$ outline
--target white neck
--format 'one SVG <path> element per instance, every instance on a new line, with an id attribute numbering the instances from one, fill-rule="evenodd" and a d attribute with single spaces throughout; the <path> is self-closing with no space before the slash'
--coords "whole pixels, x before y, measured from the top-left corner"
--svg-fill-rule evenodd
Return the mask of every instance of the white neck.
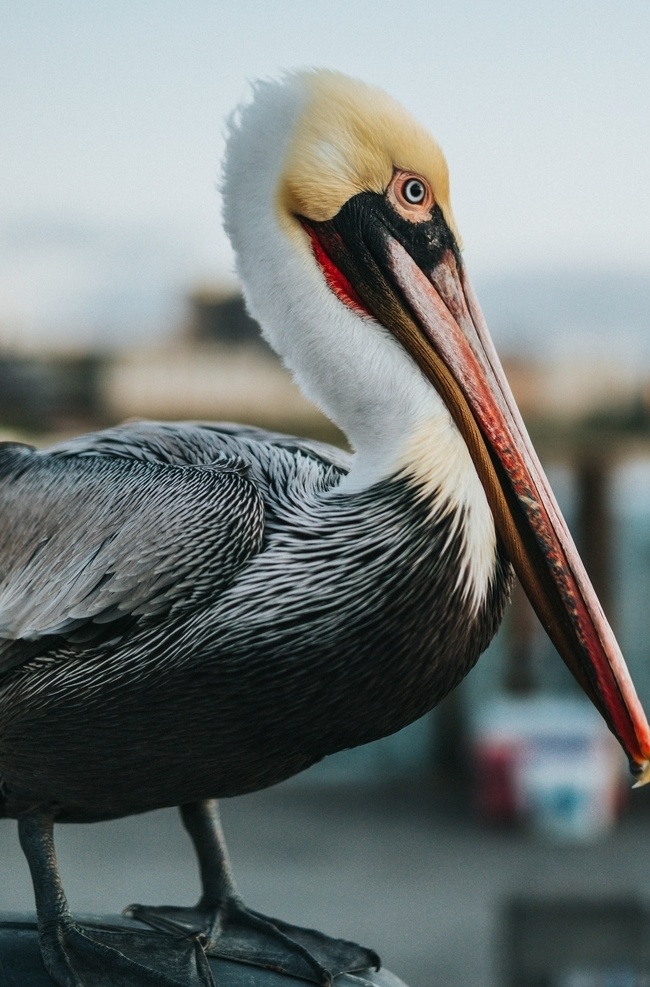
<path id="1" fill-rule="evenodd" d="M 224 221 L 237 255 L 237 265 L 250 312 L 260 322 L 264 335 L 291 370 L 301 388 L 346 434 L 355 453 L 351 470 L 338 489 L 349 492 L 360 491 L 399 473 L 410 479 L 430 505 L 431 512 L 450 511 L 463 527 L 465 551 L 459 579 L 478 605 L 493 575 L 496 541 L 493 518 L 466 446 L 440 397 L 405 350 L 384 327 L 353 312 L 328 289 L 303 230 L 287 231 L 278 220 L 277 191 L 292 133 L 307 101 L 303 83 L 298 77 L 280 86 L 272 83 L 258 84 L 254 101 L 241 110 L 239 119 L 232 122 L 224 173 Z"/>
<path id="2" fill-rule="evenodd" d="M 303 392 L 345 432 L 356 455 L 353 470 L 345 485 L 358 490 L 382 479 L 402 468 L 404 445 L 430 421 L 449 419 L 441 399 L 394 337 L 380 325 L 351 311 L 329 290 L 302 230 L 287 231 L 280 225 L 277 209 L 277 190 L 291 136 L 307 99 L 303 81 L 296 76 L 288 84 L 258 83 L 254 101 L 242 109 L 240 121 L 233 121 L 224 172 L 224 221 L 237 255 L 237 265 L 251 314 L 261 323 L 263 333 L 293 373 Z"/>

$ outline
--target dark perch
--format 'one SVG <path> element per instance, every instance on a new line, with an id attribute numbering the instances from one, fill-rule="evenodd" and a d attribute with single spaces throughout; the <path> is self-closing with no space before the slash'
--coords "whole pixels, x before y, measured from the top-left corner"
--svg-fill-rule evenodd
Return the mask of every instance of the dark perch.
<path id="1" fill-rule="evenodd" d="M 31 916 L 0 914 L 0 984 L 5 987 L 57 987 L 45 969 L 40 952 L 36 921 Z M 310 982 L 240 962 L 216 958 L 208 958 L 208 966 L 216 987 L 297 987 Z M 83 916 L 79 922 L 83 927 L 103 932 L 106 936 L 139 935 L 154 943 L 161 937 L 153 930 L 147 931 L 138 923 L 121 916 Z M 333 987 L 407 987 L 402 981 L 385 969 L 360 975 L 344 974 L 335 978 Z M 184 983 L 184 987 L 197 987 L 202 981 L 193 978 L 191 969 L 189 977 Z M 111 981 L 109 987 L 116 987 L 116 981 Z"/>

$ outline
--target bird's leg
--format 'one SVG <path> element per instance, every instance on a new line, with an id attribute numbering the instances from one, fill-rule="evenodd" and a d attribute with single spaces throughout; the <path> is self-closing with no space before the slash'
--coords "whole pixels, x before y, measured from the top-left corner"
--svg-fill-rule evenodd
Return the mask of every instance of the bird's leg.
<path id="1" fill-rule="evenodd" d="M 323 985 L 331 985 L 334 977 L 340 973 L 379 967 L 380 961 L 374 952 L 347 941 L 330 938 L 317 931 L 293 926 L 278 919 L 270 918 L 248 909 L 243 903 L 234 882 L 216 799 L 182 805 L 181 816 L 197 853 L 203 894 L 195 908 L 188 908 L 130 906 L 128 913 L 161 930 L 173 928 L 203 932 L 206 954 L 250 963 Z"/>
<path id="2" fill-rule="evenodd" d="M 121 928 L 82 926 L 75 923 L 70 912 L 59 874 L 53 838 L 53 816 L 43 813 L 34 813 L 18 819 L 19 838 L 30 868 L 34 888 L 41 953 L 45 965 L 54 982 L 61 987 L 113 987 L 118 983 L 123 987 L 215 987 L 204 953 L 197 942 L 175 940 L 172 944 L 164 937 Z"/>
<path id="3" fill-rule="evenodd" d="M 198 904 L 192 907 L 131 904 L 124 910 L 124 914 L 144 922 L 163 932 L 176 932 L 181 929 L 188 933 L 193 931 L 200 933 L 208 944 L 216 934 L 215 927 L 229 908 L 240 901 L 235 886 L 216 799 L 185 804 L 180 807 L 181 817 L 195 849 L 199 866 L 202 894 Z"/>
<path id="4" fill-rule="evenodd" d="M 184 804 L 180 809 L 183 822 L 195 849 L 199 867 L 202 891 L 202 896 L 197 906 L 201 910 L 219 909 L 228 901 L 240 901 L 239 896 L 235 886 L 232 869 L 221 822 L 217 799 Z"/>

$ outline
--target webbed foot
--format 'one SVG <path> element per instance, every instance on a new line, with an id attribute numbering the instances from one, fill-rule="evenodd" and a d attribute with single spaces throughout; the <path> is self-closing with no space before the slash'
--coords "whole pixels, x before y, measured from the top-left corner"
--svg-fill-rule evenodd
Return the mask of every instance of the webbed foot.
<path id="1" fill-rule="evenodd" d="M 329 937 L 318 931 L 294 926 L 280 920 L 262 915 L 245 907 L 236 891 L 222 829 L 216 799 L 181 805 L 181 815 L 196 850 L 200 869 L 203 894 L 197 906 L 193 908 L 130 906 L 126 913 L 161 931 L 185 935 L 200 934 L 206 955 L 245 962 L 329 987 L 337 975 L 380 967 L 380 961 L 376 953 L 354 943 Z"/>
<path id="2" fill-rule="evenodd" d="M 44 963 L 53 980 L 61 987 L 129 987 L 215 987 L 205 954 L 197 938 L 177 937 L 173 940 L 156 934 L 114 927 L 79 925 L 67 916 L 39 928 L 40 949 Z"/>
<path id="3" fill-rule="evenodd" d="M 156 987 L 215 987 L 203 947 L 197 935 L 191 936 L 177 932 L 171 937 L 141 930 L 90 923 L 82 925 L 75 923 L 70 914 L 58 871 L 53 839 L 53 817 L 47 814 L 33 813 L 18 820 L 20 841 L 28 861 L 34 885 L 37 910 L 40 948 L 44 964 L 55 983 L 61 987 Z"/>
<path id="4" fill-rule="evenodd" d="M 371 968 L 378 969 L 381 961 L 375 952 L 348 941 L 332 938 L 318 931 L 294 926 L 281 920 L 265 916 L 246 908 L 237 897 L 230 897 L 218 909 L 199 906 L 194 908 L 154 907 L 131 905 L 124 913 L 168 934 L 200 935 L 207 955 L 249 963 L 321 985 L 329 987 L 337 975 Z"/>

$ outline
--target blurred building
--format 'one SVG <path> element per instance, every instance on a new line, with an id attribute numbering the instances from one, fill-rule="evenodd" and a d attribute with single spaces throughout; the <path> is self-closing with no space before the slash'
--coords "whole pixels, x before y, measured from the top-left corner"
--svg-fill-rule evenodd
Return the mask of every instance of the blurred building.
<path id="1" fill-rule="evenodd" d="M 101 381 L 105 363 L 101 356 L 89 353 L 59 354 L 0 352 L 0 426 L 38 432 L 66 431 L 84 427 L 101 419 L 103 402 Z"/>
<path id="2" fill-rule="evenodd" d="M 268 350 L 268 346 L 262 338 L 257 324 L 248 313 L 240 293 L 216 286 L 202 286 L 192 292 L 189 299 L 190 315 L 185 334 L 187 340 L 193 343 L 213 343 L 229 346 L 253 345 Z"/>

